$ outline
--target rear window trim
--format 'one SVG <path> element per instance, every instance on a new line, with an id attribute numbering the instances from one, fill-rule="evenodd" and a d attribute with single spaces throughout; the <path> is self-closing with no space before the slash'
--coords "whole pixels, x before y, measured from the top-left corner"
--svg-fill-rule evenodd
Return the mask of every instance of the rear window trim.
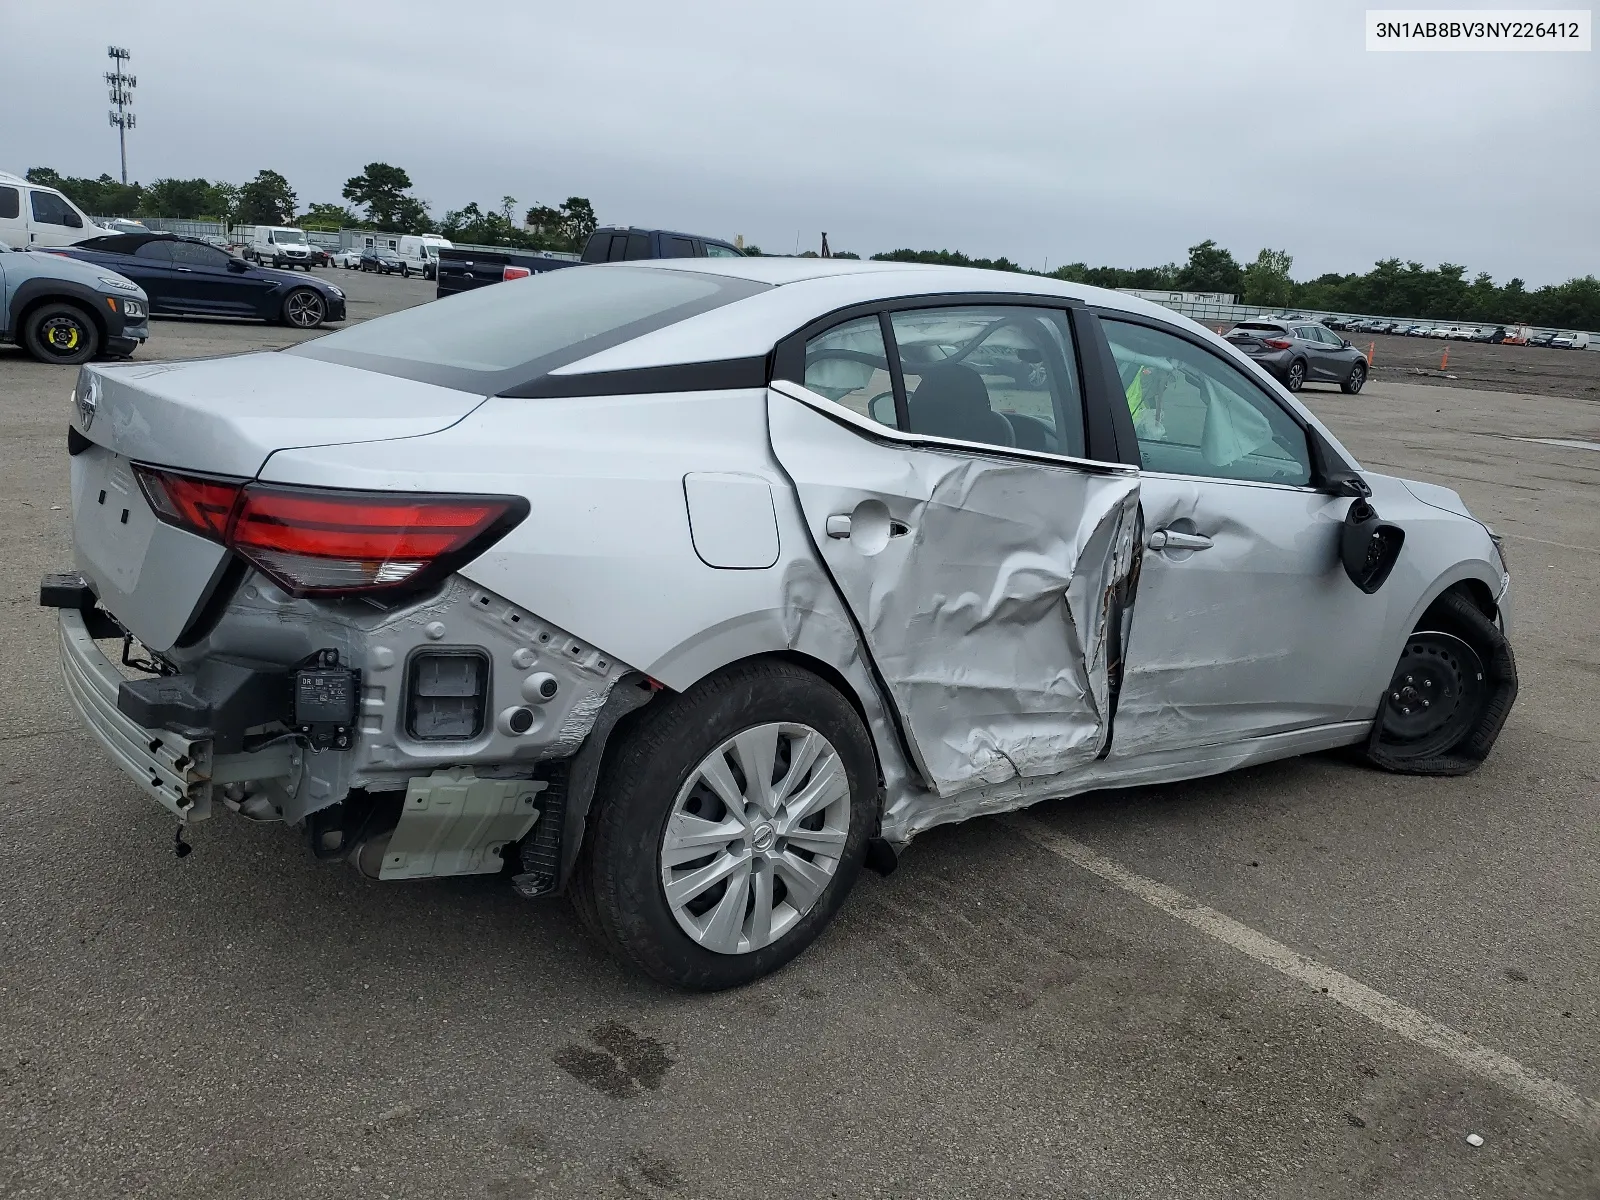
<path id="1" fill-rule="evenodd" d="M 556 375 L 552 372 L 636 339 L 768 291 L 774 285 L 733 277 L 689 271 L 673 272 L 716 285 L 717 290 L 710 295 L 640 319 L 500 371 L 482 371 L 329 346 L 326 339 L 315 339 L 297 344 L 281 352 L 474 394 L 513 398 L 539 398 L 625 394 L 636 381 L 643 391 L 685 390 L 684 386 L 665 386 L 666 379 L 702 377 L 710 369 L 711 378 L 735 378 L 742 382 L 716 384 L 720 387 L 763 386 L 767 359 L 730 360 L 737 369 L 723 371 L 724 363 L 675 364 L 632 371 L 613 371 Z M 571 270 L 599 270 L 600 264 L 573 266 Z M 750 363 L 760 363 L 759 373 L 750 371 Z M 762 375 L 754 385 L 741 381 Z M 486 290 L 512 285 L 491 283 Z M 482 295 L 481 288 L 463 295 Z"/>

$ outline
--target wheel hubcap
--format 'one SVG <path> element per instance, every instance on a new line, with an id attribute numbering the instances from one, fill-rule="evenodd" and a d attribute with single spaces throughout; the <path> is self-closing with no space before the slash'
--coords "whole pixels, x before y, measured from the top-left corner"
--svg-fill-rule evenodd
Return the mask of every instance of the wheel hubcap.
<path id="1" fill-rule="evenodd" d="M 808 726 L 792 723 L 768 723 L 740 732 L 713 751 L 692 771 L 676 798 L 664 831 L 659 855 L 663 893 L 678 925 L 699 945 L 716 953 L 741 954 L 758 950 L 780 939 L 820 900 L 836 872 L 849 836 L 851 800 L 848 778 L 838 752 L 822 734 Z"/>
<path id="2" fill-rule="evenodd" d="M 288 303 L 289 319 L 298 326 L 307 327 L 314 326 L 321 316 L 321 301 L 314 296 L 301 294 L 290 297 Z"/>
<path id="3" fill-rule="evenodd" d="M 1303 378 L 1303 370 L 1297 365 L 1291 368 L 1289 376 L 1289 381 L 1292 388 L 1296 388 L 1301 382 Z"/>
<path id="4" fill-rule="evenodd" d="M 81 327 L 78 323 L 67 317 L 54 317 L 45 322 L 42 330 L 44 343 L 52 350 L 65 354 L 73 353 L 80 345 L 83 336 Z"/>
<path id="5" fill-rule="evenodd" d="M 1382 728 L 1384 742 L 1404 747 L 1416 757 L 1444 752 L 1458 738 L 1466 722 L 1471 719 L 1486 688 L 1483 666 L 1476 652 L 1465 642 L 1447 633 L 1425 632 L 1411 636 L 1387 691 Z"/>

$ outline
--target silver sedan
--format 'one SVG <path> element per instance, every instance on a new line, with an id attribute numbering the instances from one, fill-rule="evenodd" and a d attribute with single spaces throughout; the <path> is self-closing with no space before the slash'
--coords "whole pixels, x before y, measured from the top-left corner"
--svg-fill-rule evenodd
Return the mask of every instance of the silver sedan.
<path id="1" fill-rule="evenodd" d="M 44 583 L 42 601 L 59 609 L 63 667 L 77 711 L 133 782 L 186 827 L 218 814 L 303 828 L 311 851 L 383 880 L 499 872 L 524 897 L 569 891 L 589 929 L 626 962 L 677 987 L 727 988 L 776 970 L 819 936 L 865 865 L 885 872 L 921 830 L 1091 789 L 1172 781 L 1342 746 L 1383 770 L 1449 775 L 1470 771 L 1488 755 L 1516 694 L 1508 575 L 1497 540 L 1450 489 L 1369 472 L 1261 366 L 1197 324 L 1130 296 L 1028 276 L 893 264 L 753 258 L 584 266 L 466 293 L 276 352 L 161 367 L 90 365 L 76 384 L 70 440 L 76 562 Z"/>

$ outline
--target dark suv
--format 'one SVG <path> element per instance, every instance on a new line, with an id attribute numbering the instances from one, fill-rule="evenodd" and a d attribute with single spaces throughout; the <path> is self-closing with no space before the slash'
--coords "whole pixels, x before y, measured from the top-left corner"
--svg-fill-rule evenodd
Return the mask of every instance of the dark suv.
<path id="1" fill-rule="evenodd" d="M 1354 394 L 1360 391 L 1367 378 L 1367 364 L 1364 356 L 1350 343 L 1319 323 L 1310 321 L 1296 322 L 1262 319 L 1239 322 L 1225 336 L 1230 343 L 1248 355 L 1282 382 L 1291 391 L 1297 391 L 1308 381 L 1338 383 L 1344 392 Z"/>

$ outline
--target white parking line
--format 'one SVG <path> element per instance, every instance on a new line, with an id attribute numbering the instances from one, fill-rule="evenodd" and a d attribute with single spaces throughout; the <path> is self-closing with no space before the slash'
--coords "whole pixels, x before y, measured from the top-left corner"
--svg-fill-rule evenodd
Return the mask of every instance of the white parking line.
<path id="1" fill-rule="evenodd" d="M 1137 874 L 1036 819 L 1015 815 L 1002 818 L 1003 823 L 1030 841 L 1213 938 L 1409 1040 L 1591 1132 L 1600 1134 L 1600 1104 L 1410 1007 L 1384 995 L 1317 960 L 1301 954 L 1166 885 Z"/>

